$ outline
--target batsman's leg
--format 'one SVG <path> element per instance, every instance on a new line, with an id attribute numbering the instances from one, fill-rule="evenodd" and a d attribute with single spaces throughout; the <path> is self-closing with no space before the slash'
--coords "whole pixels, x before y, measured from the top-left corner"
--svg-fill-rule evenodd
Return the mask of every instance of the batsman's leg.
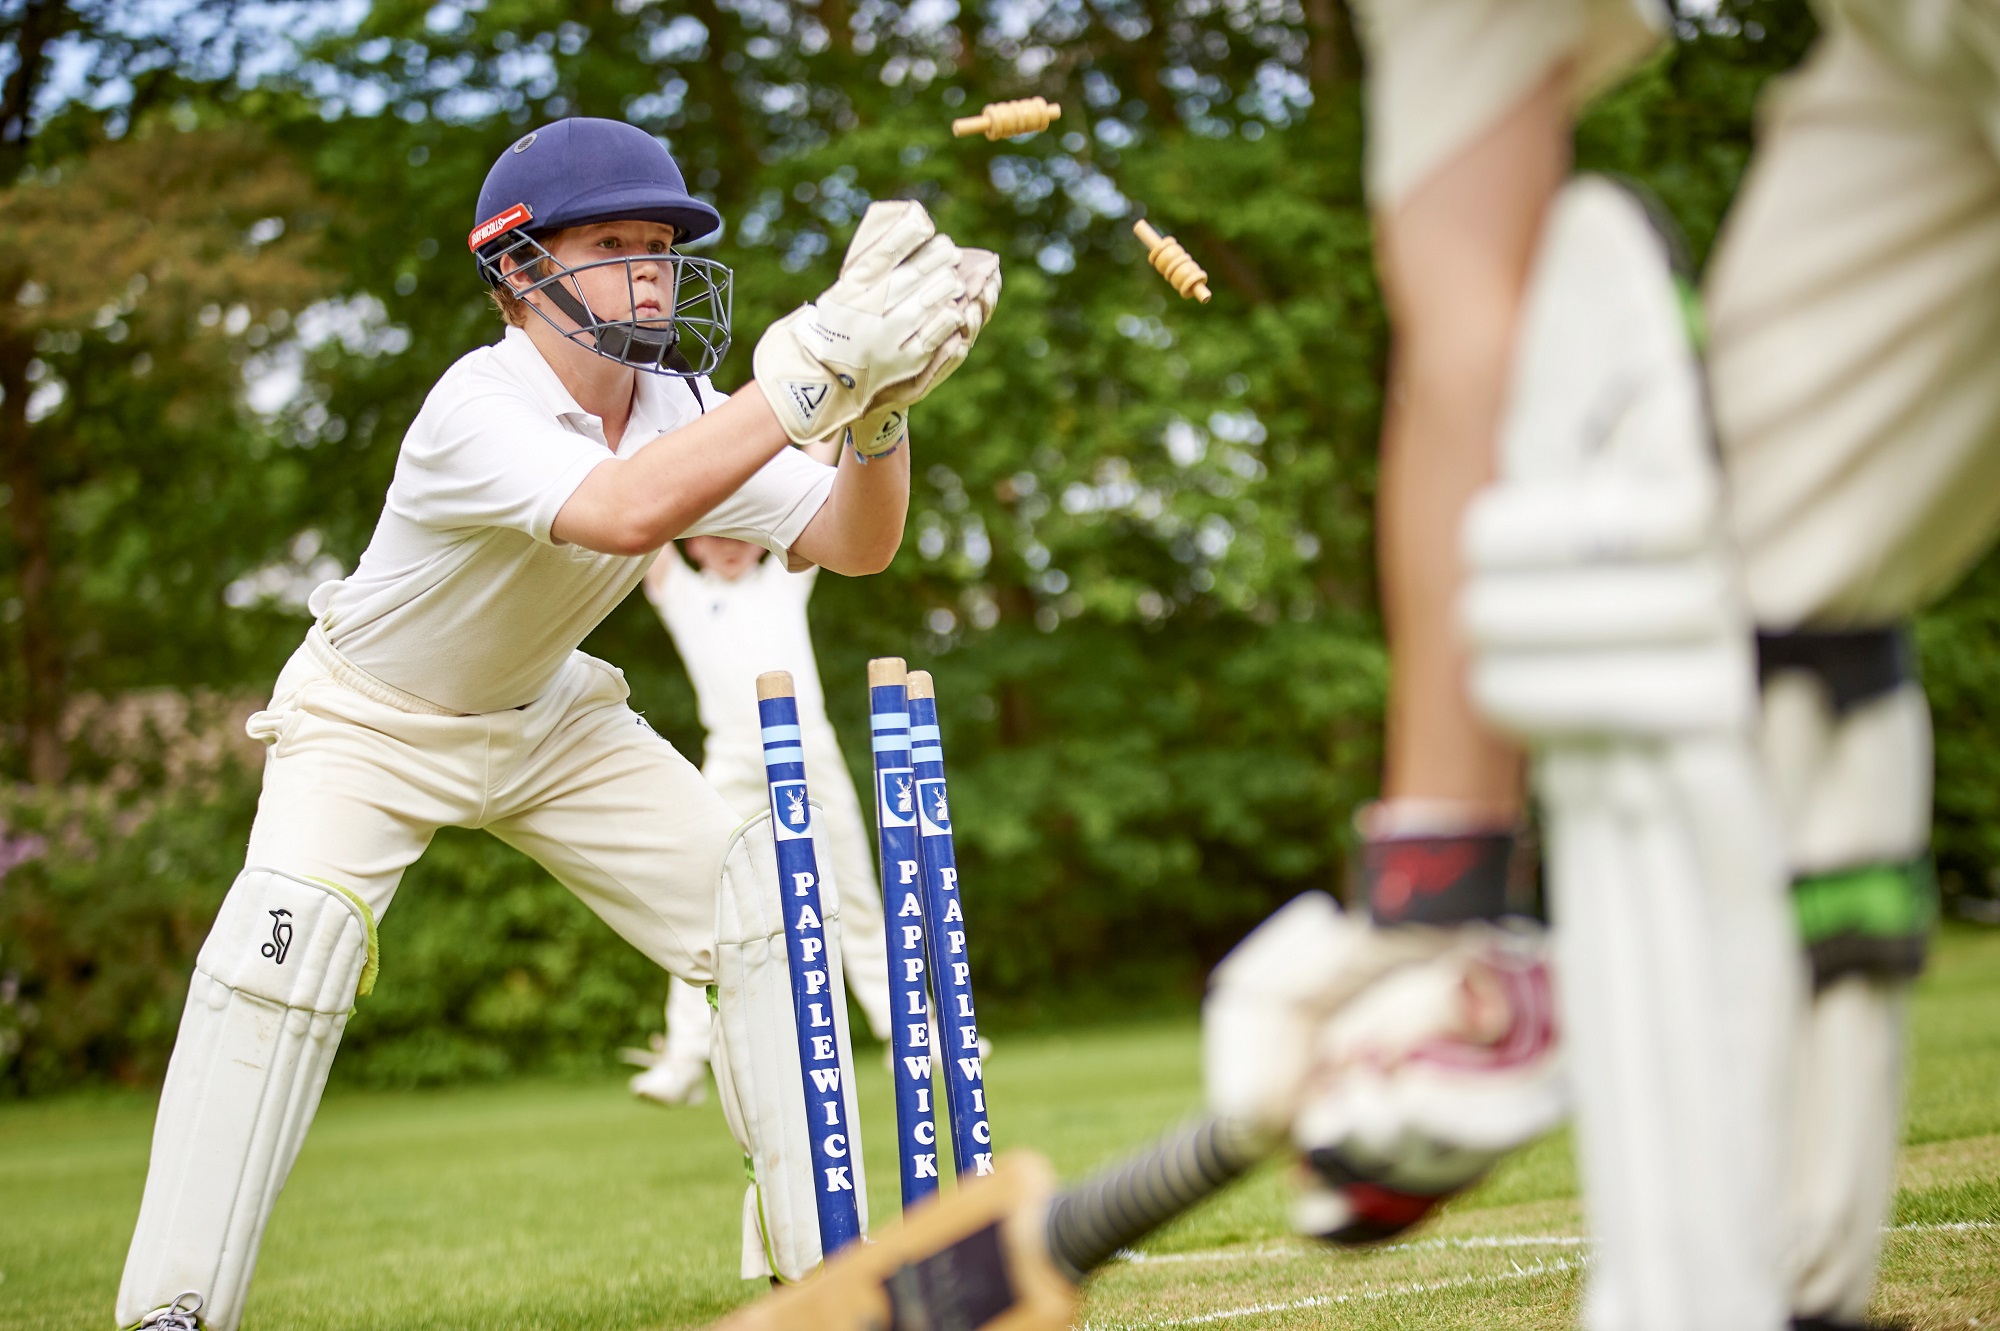
<path id="1" fill-rule="evenodd" d="M 1783 814 L 1793 875 L 1793 900 L 1815 985 L 1798 1048 L 1798 1076 L 1793 1111 L 1789 1248 L 1793 1313 L 1811 1325 L 1861 1325 L 1870 1299 L 1883 1226 L 1892 1199 L 1899 1131 L 1907 986 L 1920 966 L 1935 910 L 1928 862 L 1931 756 L 1928 710 L 1909 667 L 1909 647 L 1898 631 L 1802 632 L 1764 637 L 1763 747 Z"/>
<path id="2" fill-rule="evenodd" d="M 1832 6 L 1819 48 L 1765 106 L 1759 148 L 1710 268 L 1711 387 L 1752 606 L 1762 633 L 1763 745 L 1783 814 L 1797 916 L 1813 969 L 1814 994 L 1800 1045 L 1790 1209 L 1791 1308 L 1804 1325 L 1857 1324 L 1865 1314 L 1894 1180 L 1907 983 L 1920 964 L 1933 908 L 1927 865 L 1931 771 L 1928 716 L 1899 621 L 1950 584 L 1991 543 L 2000 508 L 2000 169 L 1991 135 L 2000 77 L 1982 48 L 1910 26 L 1959 20 L 1965 11 L 1850 3 Z"/>
<path id="3" fill-rule="evenodd" d="M 264 1228 L 316 1108 L 351 1006 L 373 977 L 377 957 L 372 916 L 359 899 L 334 886 L 252 866 L 233 885 L 196 965 L 157 1117 L 145 1193 L 118 1300 L 118 1325 L 129 1326 L 189 1290 L 198 1294 L 203 1326 L 224 1331 L 238 1324 Z"/>

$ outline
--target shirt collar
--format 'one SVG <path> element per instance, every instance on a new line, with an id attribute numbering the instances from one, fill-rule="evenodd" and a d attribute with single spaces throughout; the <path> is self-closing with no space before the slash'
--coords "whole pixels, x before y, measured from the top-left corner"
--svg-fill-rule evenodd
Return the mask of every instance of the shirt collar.
<path id="1" fill-rule="evenodd" d="M 601 425 L 597 417 L 581 408 L 523 328 L 509 325 L 495 352 L 513 373 L 531 390 L 539 402 L 553 416 L 575 425 L 591 422 Z"/>
<path id="2" fill-rule="evenodd" d="M 580 407 L 524 329 L 510 325 L 495 350 L 511 372 L 526 384 L 551 415 L 577 428 L 603 433 L 602 420 Z M 674 377 L 639 371 L 633 409 L 624 439 L 628 443 L 645 441 L 680 427 L 697 414 L 694 398 L 686 384 L 672 381 Z"/>

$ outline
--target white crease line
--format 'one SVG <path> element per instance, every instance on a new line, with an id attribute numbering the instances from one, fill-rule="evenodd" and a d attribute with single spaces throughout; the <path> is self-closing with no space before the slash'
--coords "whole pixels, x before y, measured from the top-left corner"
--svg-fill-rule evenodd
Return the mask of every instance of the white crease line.
<path id="1" fill-rule="evenodd" d="M 1463 1250 L 1484 1250 L 1541 1247 L 1580 1247 L 1589 1243 L 1587 1237 L 1575 1235 L 1516 1235 L 1435 1238 L 1352 1250 L 1361 1255 L 1446 1249 Z M 1120 1251 L 1113 1260 L 1119 1264 L 1150 1265 L 1240 1261 L 1286 1256 L 1309 1257 L 1336 1250 L 1324 1246 L 1300 1243 L 1243 1248 L 1201 1250 L 1179 1253 L 1153 1254 L 1128 1249 Z M 1933 1233 L 1983 1231 L 2000 1228 L 2000 1222 L 1984 1221 L 1918 1223 L 1883 1228 L 1885 1233 Z"/>
<path id="2" fill-rule="evenodd" d="M 2000 1228 L 2000 1222 L 1988 1221 L 1969 1221 L 1965 1222 L 1949 1222 L 1915 1223 L 1884 1228 L 1884 1233 L 1929 1233 L 1982 1231 Z"/>
<path id="3" fill-rule="evenodd" d="M 1110 1331 L 1114 1327 L 1158 1328 L 1196 1326 L 1255 1315 L 1331 1307 L 1349 1303 L 1373 1302 L 1425 1293 L 1446 1291 L 1482 1285 L 1510 1282 L 1580 1269 L 1586 1262 L 1559 1258 L 1524 1268 L 1517 1266 L 1510 1272 L 1413 1283 L 1372 1290 L 1362 1290 L 1333 1295 L 1312 1296 L 1284 1303 L 1263 1304 L 1202 1314 L 1190 1317 L 1137 1323 L 1085 1324 L 1084 1331 Z"/>
<path id="4" fill-rule="evenodd" d="M 1307 1310 L 1357 1302 L 1370 1302 L 1527 1279 L 1578 1270 L 1588 1264 L 1588 1256 L 1573 1261 L 1561 1258 L 1496 1274 L 1468 1276 L 1331 1295 L 1312 1296 L 1284 1303 L 1261 1304 L 1174 1319 L 1129 1323 L 1083 1324 L 1082 1331 L 1112 1331 L 1120 1327 L 1145 1329 L 1196 1326 L 1263 1314 Z M 1494 1236 L 1438 1239 L 1394 1245 L 1374 1251 L 1452 1248 L 1499 1248 L 1544 1245 L 1582 1245 L 1586 1240 L 1579 1236 Z M 1127 1251 L 1118 1260 L 1139 1264 L 1242 1258 L 1305 1250 L 1268 1247 L 1251 1250 L 1240 1249 L 1153 1256 Z M 2000 1221 L 1924 1222 L 1883 1228 L 1889 1234 L 1990 1231 L 2000 1227 Z"/>
<path id="5" fill-rule="evenodd" d="M 1479 1250 L 1537 1247 L 1571 1247 L 1585 1245 L 1585 1237 L 1572 1235 L 1502 1235 L 1441 1238 L 1354 1249 L 1360 1255 L 1440 1249 Z M 1250 1249 L 1236 1248 L 1192 1251 L 1183 1253 L 1152 1254 L 1122 1249 L 1114 1260 L 1125 1264 L 1142 1265 L 1249 1260 L 1277 1256 L 1308 1257 L 1338 1250 L 1327 1246 L 1298 1243 L 1283 1245 L 1268 1245 Z"/>
<path id="6" fill-rule="evenodd" d="M 1148 1265 L 1247 1260 L 1290 1255 L 1302 1256 L 1310 1254 L 1314 1249 L 1298 1244 L 1261 1246 L 1251 1249 L 1236 1248 L 1192 1251 L 1179 1253 L 1153 1254 L 1127 1249 L 1120 1250 L 1112 1260 L 1117 1263 L 1135 1265 Z"/>

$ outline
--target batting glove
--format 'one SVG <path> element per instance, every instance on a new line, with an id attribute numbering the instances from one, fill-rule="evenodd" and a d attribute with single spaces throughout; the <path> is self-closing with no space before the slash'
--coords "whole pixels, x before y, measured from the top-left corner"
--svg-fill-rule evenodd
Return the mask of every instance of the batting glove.
<path id="1" fill-rule="evenodd" d="M 752 359 L 756 378 L 790 439 L 802 445 L 838 433 L 859 419 L 885 387 L 917 378 L 951 337 L 963 336 L 965 284 L 957 269 L 961 255 L 957 246 L 940 234 L 919 203 L 899 201 L 872 204 L 843 260 L 840 278 L 816 300 L 779 319 L 761 337 Z"/>
<path id="2" fill-rule="evenodd" d="M 1376 930 L 1364 915 L 1344 913 L 1328 894 L 1313 891 L 1296 898 L 1253 930 L 1212 972 L 1202 1014 L 1204 1072 L 1210 1110 L 1221 1116 L 1287 1134 L 1305 1103 L 1321 1028 L 1343 1005 L 1394 968 L 1435 954 L 1445 941 L 1441 931 L 1422 929 Z"/>
<path id="3" fill-rule="evenodd" d="M 1331 1242 L 1354 1243 L 1383 1239 L 1417 1222 L 1439 1201 L 1479 1178 L 1506 1152 L 1549 1129 L 1564 1113 L 1552 1004 L 1539 934 L 1487 925 L 1374 927 L 1363 915 L 1345 913 L 1324 893 L 1298 897 L 1252 932 L 1214 971 L 1203 1010 L 1204 1067 L 1210 1110 L 1290 1137 L 1305 1162 L 1293 1220 L 1302 1231 Z"/>
<path id="4" fill-rule="evenodd" d="M 1392 971 L 1349 1002 L 1321 1028 L 1291 1135 L 1307 1166 L 1292 1218 L 1299 1229 L 1325 1241 L 1348 1244 L 1386 1240 L 1415 1224 L 1444 1199 L 1478 1181 L 1506 1154 L 1554 1127 L 1566 1113 L 1567 1101 L 1558 1049 L 1552 990 L 1539 931 L 1468 924 L 1449 931 L 1456 939 L 1440 956 Z"/>

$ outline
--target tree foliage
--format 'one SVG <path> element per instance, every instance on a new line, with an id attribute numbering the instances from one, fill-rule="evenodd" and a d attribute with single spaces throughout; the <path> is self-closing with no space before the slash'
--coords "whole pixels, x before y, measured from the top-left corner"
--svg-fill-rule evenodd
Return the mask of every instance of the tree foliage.
<path id="1" fill-rule="evenodd" d="M 106 36 L 103 15 L 14 0 L 16 41 L 53 8 L 98 33 L 97 87 L 24 118 L 7 191 L 0 331 L 26 349 L 6 400 L 46 509 L 46 570 L 37 576 L 15 489 L 0 567 L 7 769 L 45 788 L 16 795 L 10 820 L 46 845 L 0 889 L 0 1011 L 81 1003 L 76 967 L 107 967 L 95 928 L 18 933 L 61 901 L 134 929 L 153 900 L 146 972 L 103 992 L 171 994 L 200 919 L 236 868 L 228 836 L 188 855 L 188 828 L 242 827 L 251 782 L 122 794 L 119 853 L 64 859 L 56 826 L 96 826 L 55 779 L 107 783 L 118 770 L 66 704 L 150 687 L 258 698 L 304 629 L 303 591 L 354 561 L 370 534 L 401 434 L 441 369 L 499 328 L 462 246 L 486 166 L 528 127 L 569 113 L 625 117 L 662 136 L 727 225 L 703 250 L 736 270 L 736 349 L 719 377 L 730 387 L 748 377 L 748 345 L 770 319 L 819 290 L 869 199 L 919 197 L 954 236 L 1003 254 L 1006 294 L 972 362 L 916 414 L 911 535 L 891 570 L 868 580 L 822 579 L 812 616 L 836 725 L 864 735 L 863 662 L 897 653 L 937 674 L 982 1005 L 1013 1018 L 1184 1001 L 1226 945 L 1291 893 L 1338 883 L 1350 811 L 1373 790 L 1385 665 L 1374 607 L 1370 513 L 1386 339 L 1361 188 L 1360 56 L 1340 0 L 1053 0 L 1033 6 L 880 0 L 442 0 L 377 0 L 354 27 L 253 43 L 258 6 L 236 6 L 235 41 Z M 350 1027 L 347 1074 L 406 1081 L 600 1057 L 654 1016 L 658 979 L 534 868 L 484 837 L 445 836 L 385 921 L 383 984 Z M 1756 92 L 1811 40 L 1803 0 L 1728 0 L 1688 11 L 1669 50 L 1593 110 L 1579 130 L 1579 162 L 1633 176 L 1660 196 L 1705 256 L 1748 153 Z M 1925 647 L 1952 661 L 1945 802 L 1968 883 L 1988 864 L 1981 608 L 1927 624 Z M 625 667 L 654 725 L 692 753 L 699 747 L 691 696 L 657 621 L 635 599 L 585 645 Z M 28 1084 L 157 1068 L 160 1021 L 117 1032 L 116 1004 L 98 1004 L 94 1053 L 49 1055 Z M 949 119 L 984 102 L 1035 93 L 1065 107 L 1050 133 L 998 144 L 949 137 Z M 1210 268 L 1214 303 L 1182 303 L 1146 265 L 1129 223 L 1142 213 Z M 45 648 L 26 631 L 34 577 L 43 577 Z M 37 649 L 55 661 L 56 693 L 37 692 Z M 151 868 L 90 905 L 94 883 Z M 118 59 L 144 68 L 112 96 Z M 49 1042 L 15 1019 L 16 1046 Z"/>

